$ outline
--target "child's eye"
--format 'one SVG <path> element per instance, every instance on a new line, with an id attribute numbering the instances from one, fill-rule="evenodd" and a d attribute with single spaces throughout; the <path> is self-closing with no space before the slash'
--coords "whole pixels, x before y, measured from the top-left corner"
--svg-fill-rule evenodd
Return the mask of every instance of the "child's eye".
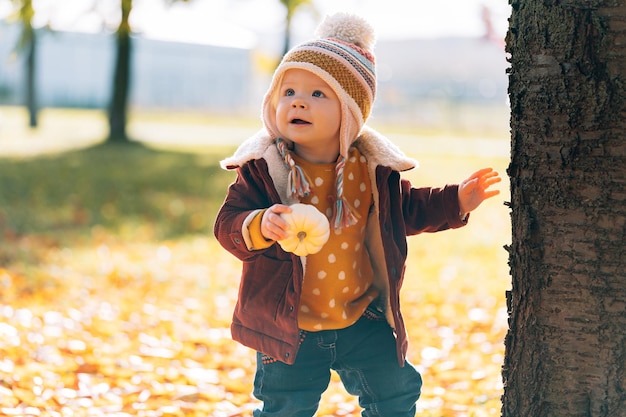
<path id="1" fill-rule="evenodd" d="M 292 89 L 290 88 L 285 91 L 285 96 L 291 96 L 295 95 L 295 91 Z"/>
<path id="2" fill-rule="evenodd" d="M 315 97 L 325 97 L 324 93 L 318 90 L 317 90 L 313 92 L 312 96 Z"/>

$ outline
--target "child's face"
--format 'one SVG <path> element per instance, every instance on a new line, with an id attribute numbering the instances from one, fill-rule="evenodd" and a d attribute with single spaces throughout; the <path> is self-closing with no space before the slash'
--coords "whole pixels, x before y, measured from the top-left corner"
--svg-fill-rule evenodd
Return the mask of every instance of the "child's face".
<path id="1" fill-rule="evenodd" d="M 295 152 L 301 156 L 324 153 L 333 162 L 339 151 L 339 135 L 341 116 L 341 106 L 338 97 L 329 85 L 318 76 L 308 71 L 299 69 L 291 69 L 286 71 L 283 77 L 276 106 L 276 119 L 277 127 L 281 136 L 294 142 L 295 146 Z"/>

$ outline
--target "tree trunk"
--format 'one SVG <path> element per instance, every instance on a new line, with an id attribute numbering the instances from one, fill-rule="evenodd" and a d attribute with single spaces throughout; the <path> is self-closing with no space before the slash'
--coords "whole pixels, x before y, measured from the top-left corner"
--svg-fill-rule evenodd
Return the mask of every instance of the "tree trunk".
<path id="1" fill-rule="evenodd" d="M 109 110 L 109 141 L 120 142 L 128 142 L 126 130 L 127 119 L 128 97 L 130 82 L 131 52 L 131 43 L 129 19 L 130 12 L 132 8 L 132 0 L 121 0 L 122 16 L 121 22 L 116 34 L 117 38 L 117 53 L 114 74 L 112 97 Z"/>
<path id="2" fill-rule="evenodd" d="M 36 88 L 36 68 L 37 35 L 35 30 L 31 28 L 31 34 L 29 38 L 27 47 L 26 70 L 26 104 L 29 114 L 29 126 L 35 129 L 38 125 L 38 112 Z"/>
<path id="3" fill-rule="evenodd" d="M 624 417 L 626 411 L 626 135 L 626 0 L 510 0 L 513 12 L 506 42 L 511 61 L 509 93 L 511 106 L 512 158 L 508 171 L 511 181 L 511 212 L 513 236 L 509 260 L 512 278 L 512 290 L 508 295 L 509 321 L 503 377 L 505 386 L 502 413 L 503 417 Z"/>
<path id="4" fill-rule="evenodd" d="M 292 17 L 291 13 L 288 12 L 285 23 L 285 32 L 283 40 L 283 51 L 282 56 L 286 55 L 289 51 L 291 47 L 291 27 Z"/>

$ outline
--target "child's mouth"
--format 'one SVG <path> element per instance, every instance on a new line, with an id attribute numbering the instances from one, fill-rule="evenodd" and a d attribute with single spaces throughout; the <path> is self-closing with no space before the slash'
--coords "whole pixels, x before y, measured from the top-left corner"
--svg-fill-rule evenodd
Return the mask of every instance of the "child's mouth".
<path id="1" fill-rule="evenodd" d="M 294 119 L 290 122 L 293 124 L 310 124 L 310 122 L 300 119 Z"/>

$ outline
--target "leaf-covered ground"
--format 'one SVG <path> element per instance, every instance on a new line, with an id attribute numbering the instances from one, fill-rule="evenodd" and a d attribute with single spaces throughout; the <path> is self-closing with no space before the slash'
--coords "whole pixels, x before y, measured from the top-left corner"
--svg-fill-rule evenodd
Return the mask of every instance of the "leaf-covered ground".
<path id="1" fill-rule="evenodd" d="M 255 403 L 250 394 L 254 368 L 254 353 L 229 340 L 228 325 L 235 297 L 239 265 L 221 253 L 213 239 L 198 237 L 154 244 L 117 241 L 114 236 L 100 235 L 90 244 L 72 249 L 32 238 L 14 242 L 25 250 L 32 248 L 46 254 L 38 272 L 42 287 L 32 291 L 26 277 L 6 269 L 0 270 L 3 298 L 0 313 L 0 412 L 7 415 L 75 416 L 124 415 L 157 416 L 248 416 Z M 479 280 L 495 279 L 488 272 L 473 281 L 459 275 L 468 267 L 460 258 L 454 258 L 434 277 L 407 284 L 403 302 L 411 338 L 410 358 L 423 371 L 425 382 L 424 393 L 419 405 L 425 416 L 499 416 L 500 370 L 506 316 L 497 295 L 475 288 Z M 346 395 L 336 377 L 323 402 L 319 415 L 358 415 L 358 403 Z M 409 272 L 410 279 L 417 280 L 422 273 Z M 430 256 L 425 252 L 413 255 L 417 258 Z"/>
<path id="2" fill-rule="evenodd" d="M 228 327 L 237 292 L 240 264 L 217 245 L 211 234 L 213 217 L 231 177 L 217 169 L 217 161 L 226 151 L 195 153 L 158 152 L 141 147 L 103 147 L 25 160 L 0 159 L 0 416 L 250 416 L 257 403 L 250 393 L 255 369 L 254 353 L 230 340 Z M 410 336 L 409 358 L 423 373 L 424 386 L 418 415 L 429 417 L 469 417 L 500 416 L 501 374 L 506 318 L 504 293 L 510 283 L 503 245 L 509 243 L 508 211 L 502 204 L 508 191 L 502 185 L 503 197 L 491 200 L 473 214 L 467 229 L 410 238 L 410 254 L 402 301 Z M 489 164 L 504 173 L 506 158 L 447 154 L 417 155 L 423 167 L 408 176 L 418 185 L 431 185 L 460 180 L 476 169 Z M 347 395 L 335 374 L 320 406 L 319 416 L 360 416 L 357 400 Z"/>

